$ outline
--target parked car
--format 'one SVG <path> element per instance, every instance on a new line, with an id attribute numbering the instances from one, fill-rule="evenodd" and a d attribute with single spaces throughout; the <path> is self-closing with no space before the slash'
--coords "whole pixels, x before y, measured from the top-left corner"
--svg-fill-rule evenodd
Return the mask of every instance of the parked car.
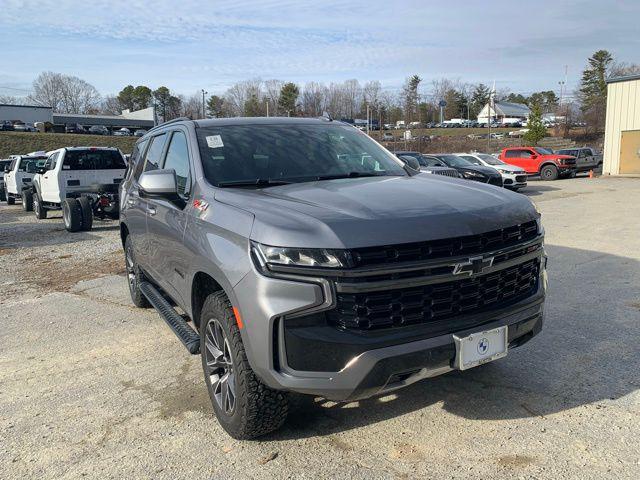
<path id="1" fill-rule="evenodd" d="M 127 176 L 121 186 L 120 232 L 125 253 L 127 282 L 133 303 L 139 307 L 154 307 L 191 354 L 201 354 L 205 380 L 215 413 L 222 427 L 234 438 L 253 438 L 280 428 L 287 415 L 287 392 L 296 392 L 339 401 L 352 401 L 382 394 L 453 369 L 465 370 L 506 355 L 541 331 L 546 281 L 543 235 L 539 213 L 527 197 L 481 184 L 473 185 L 414 172 L 369 137 L 340 122 L 323 119 L 274 117 L 172 121 L 156 127 L 136 142 Z"/>
<path id="2" fill-rule="evenodd" d="M 74 134 L 82 134 L 86 133 L 86 131 L 83 126 L 77 123 L 67 123 L 65 126 L 65 133 Z"/>
<path id="3" fill-rule="evenodd" d="M 94 125 L 89 128 L 89 133 L 96 135 L 110 135 L 110 131 L 109 130 L 106 126 L 100 125 Z"/>
<path id="4" fill-rule="evenodd" d="M 128 128 L 124 128 L 124 127 L 114 131 L 113 135 L 114 134 L 116 136 L 131 136 L 131 132 Z"/>
<path id="5" fill-rule="evenodd" d="M 19 132 L 35 132 L 37 131 L 35 127 L 32 123 L 25 123 L 19 122 L 21 123 L 15 123 L 13 126 L 13 130 Z"/>
<path id="6" fill-rule="evenodd" d="M 105 219 L 118 219 L 119 212 L 118 186 L 124 177 L 126 166 L 121 152 L 117 148 L 99 147 L 66 147 L 49 152 L 46 162 L 43 166 L 37 169 L 33 178 L 32 187 L 25 191 L 23 198 L 29 210 L 33 209 L 37 219 L 45 219 L 49 210 L 62 210 L 65 228 L 70 232 L 86 231 L 92 228 L 94 218 Z"/>
<path id="7" fill-rule="evenodd" d="M 514 138 L 519 138 L 524 136 L 529 130 L 528 128 L 525 128 L 517 130 L 508 132 L 508 136 Z"/>
<path id="8" fill-rule="evenodd" d="M 385 132 L 384 134 L 383 132 L 382 139 L 384 141 L 393 141 L 395 137 L 391 133 Z"/>
<path id="9" fill-rule="evenodd" d="M 557 154 L 550 150 L 540 147 L 509 147 L 502 150 L 499 157 L 504 162 L 524 169 L 528 175 L 538 175 L 545 180 L 555 180 L 560 177 L 566 177 L 575 176 L 576 170 L 576 160 L 574 156 L 568 155 Z"/>
<path id="10" fill-rule="evenodd" d="M 147 130 L 142 129 L 138 129 L 134 131 L 134 136 L 139 137 L 140 137 L 144 136 L 147 132 Z"/>
<path id="11" fill-rule="evenodd" d="M 427 154 L 427 158 L 432 157 L 437 159 L 444 163 L 447 166 L 455 169 L 458 171 L 462 178 L 469 180 L 485 183 L 501 187 L 503 186 L 502 176 L 494 168 L 476 165 L 456 155 L 450 154 Z"/>
<path id="12" fill-rule="evenodd" d="M 597 153 L 594 149 L 586 147 L 577 148 L 561 149 L 556 152 L 558 154 L 572 156 L 576 158 L 576 172 L 582 172 L 592 170 L 602 165 L 603 159 L 602 153 Z"/>
<path id="13" fill-rule="evenodd" d="M 14 129 L 13 123 L 10 121 L 6 120 L 0 122 L 0 131 L 13 131 Z"/>
<path id="14" fill-rule="evenodd" d="M 501 174 L 503 181 L 503 186 L 514 191 L 527 186 L 527 174 L 522 168 L 507 164 L 496 157 L 492 155 L 481 153 L 457 153 L 458 156 L 476 165 L 482 165 L 493 168 Z"/>
<path id="15" fill-rule="evenodd" d="M 408 158 L 413 158 L 418 164 L 418 169 L 423 172 L 447 176 L 454 178 L 460 178 L 461 176 L 456 169 L 451 168 L 447 166 L 442 162 L 433 158 L 428 157 L 419 152 L 409 151 L 397 151 L 393 153 L 399 158 L 404 161 Z"/>
<path id="16" fill-rule="evenodd" d="M 13 205 L 19 199 L 23 199 L 23 193 L 26 189 L 30 188 L 35 168 L 41 163 L 43 164 L 47 156 L 36 153 L 32 155 L 14 155 L 10 164 L 4 171 L 4 181 L 6 192 L 6 201 L 8 205 Z"/>

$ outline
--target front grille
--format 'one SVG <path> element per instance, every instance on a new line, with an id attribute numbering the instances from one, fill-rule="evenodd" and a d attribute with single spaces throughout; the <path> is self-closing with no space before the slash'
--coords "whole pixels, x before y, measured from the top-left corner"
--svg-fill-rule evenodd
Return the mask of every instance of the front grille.
<path id="1" fill-rule="evenodd" d="M 468 255 L 475 255 L 497 250 L 515 245 L 533 239 L 538 235 L 537 224 L 535 220 L 521 224 L 480 234 L 439 240 L 375 247 L 369 247 L 350 250 L 355 267 L 361 267 L 404 262 L 412 262 Z"/>
<path id="2" fill-rule="evenodd" d="M 540 260 L 536 258 L 508 268 L 488 274 L 444 283 L 374 292 L 338 294 L 336 308 L 328 312 L 330 323 L 343 329 L 370 330 L 403 326 L 415 324 L 431 324 L 437 328 L 439 323 L 443 321 L 450 327 L 450 321 L 465 314 L 478 313 L 507 306 L 531 296 L 537 289 Z"/>
<path id="3" fill-rule="evenodd" d="M 457 171 L 458 170 L 432 170 L 431 173 L 439 175 L 447 176 L 455 178 L 459 178 L 459 175 Z"/>
<path id="4" fill-rule="evenodd" d="M 527 181 L 527 176 L 525 175 L 517 175 L 515 178 L 516 182 L 519 183 L 523 183 Z"/>

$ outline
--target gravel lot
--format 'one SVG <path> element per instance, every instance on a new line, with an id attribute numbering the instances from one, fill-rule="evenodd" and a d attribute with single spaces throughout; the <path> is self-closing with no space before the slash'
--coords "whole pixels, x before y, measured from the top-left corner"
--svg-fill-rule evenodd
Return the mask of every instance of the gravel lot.
<path id="1" fill-rule="evenodd" d="M 117 223 L 99 223 L 91 233 L 67 234 L 60 218 L 37 221 L 18 207 L 0 207 L 0 479 L 29 478 L 349 478 L 640 478 L 640 288 L 640 179 L 580 178 L 546 183 L 533 181 L 525 192 L 539 205 L 547 232 L 550 283 L 545 330 L 531 342 L 496 363 L 421 382 L 394 394 L 346 405 L 297 396 L 285 429 L 259 441 L 239 442 L 228 437 L 215 421 L 202 377 L 199 357 L 189 356 L 155 312 L 132 308 L 126 287 Z"/>

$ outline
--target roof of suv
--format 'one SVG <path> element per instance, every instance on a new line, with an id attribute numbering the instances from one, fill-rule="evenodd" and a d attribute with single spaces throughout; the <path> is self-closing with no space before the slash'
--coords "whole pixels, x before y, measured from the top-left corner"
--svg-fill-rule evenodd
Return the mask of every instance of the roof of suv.
<path id="1" fill-rule="evenodd" d="M 194 121 L 197 127 L 209 127 L 227 125 L 261 125 L 304 124 L 312 125 L 317 124 L 338 123 L 348 125 L 343 122 L 322 117 L 318 118 L 284 117 L 235 117 L 231 118 L 223 118 L 200 120 L 196 120 Z"/>

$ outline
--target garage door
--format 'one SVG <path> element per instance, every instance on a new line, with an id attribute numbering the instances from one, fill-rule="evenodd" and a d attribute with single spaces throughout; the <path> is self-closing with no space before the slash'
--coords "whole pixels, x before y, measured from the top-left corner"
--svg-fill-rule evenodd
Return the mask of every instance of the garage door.
<path id="1" fill-rule="evenodd" d="M 621 135 L 620 167 L 619 172 L 621 174 L 640 174 L 640 130 L 636 130 L 632 131 L 623 131 Z"/>

